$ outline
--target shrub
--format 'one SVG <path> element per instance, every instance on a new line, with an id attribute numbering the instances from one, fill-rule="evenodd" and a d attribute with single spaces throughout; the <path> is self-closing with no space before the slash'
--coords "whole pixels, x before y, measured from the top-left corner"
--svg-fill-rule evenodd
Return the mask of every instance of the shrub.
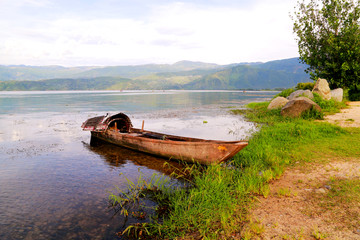
<path id="1" fill-rule="evenodd" d="M 321 98 L 321 96 L 316 93 L 314 93 L 314 97 L 313 101 L 319 105 L 323 112 L 329 114 L 333 114 L 339 112 L 341 108 L 347 107 L 345 106 L 347 105 L 343 102 L 338 102 L 331 99 L 332 100 L 325 100 Z"/>
<path id="2" fill-rule="evenodd" d="M 312 82 L 308 82 L 304 83 L 298 83 L 296 87 L 296 90 L 311 90 L 313 89 L 315 84 Z"/>
<path id="3" fill-rule="evenodd" d="M 294 93 L 294 89 L 290 88 L 288 89 L 286 89 L 281 92 L 278 94 L 273 97 L 275 98 L 280 96 L 281 97 L 287 98 L 285 97 L 288 97 L 293 91 Z"/>
<path id="4" fill-rule="evenodd" d="M 355 89 L 357 88 L 351 88 L 350 90 L 349 88 L 348 94 L 349 96 L 348 97 L 350 101 L 360 101 L 360 90 L 357 90 L 360 88 Z"/>

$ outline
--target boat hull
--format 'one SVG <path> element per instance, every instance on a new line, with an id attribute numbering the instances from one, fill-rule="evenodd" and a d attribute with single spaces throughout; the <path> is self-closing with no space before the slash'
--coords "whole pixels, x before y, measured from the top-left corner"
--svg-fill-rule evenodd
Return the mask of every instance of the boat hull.
<path id="1" fill-rule="evenodd" d="M 121 133 L 108 128 L 105 132 L 98 132 L 92 131 L 91 134 L 92 138 L 96 138 L 119 146 L 169 159 L 175 159 L 190 162 L 196 162 L 207 165 L 217 164 L 228 160 L 245 147 L 249 143 L 246 141 L 224 141 L 206 140 L 193 138 L 189 138 L 167 135 L 162 135 L 165 139 L 156 139 L 145 137 L 145 134 L 154 134 L 161 135 L 161 134 L 148 131 L 141 131 L 138 129 L 132 129 L 132 133 Z"/>

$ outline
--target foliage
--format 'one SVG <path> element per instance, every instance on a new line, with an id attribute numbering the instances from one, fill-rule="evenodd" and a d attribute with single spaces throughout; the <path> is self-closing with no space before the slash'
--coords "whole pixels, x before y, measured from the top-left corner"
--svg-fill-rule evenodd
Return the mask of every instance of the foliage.
<path id="1" fill-rule="evenodd" d="M 290 89 L 286 89 L 281 92 L 278 94 L 273 97 L 275 98 L 280 96 L 281 97 L 287 98 L 285 97 L 288 97 L 292 92 L 293 94 L 294 90 L 293 88 L 288 88 Z"/>
<path id="2" fill-rule="evenodd" d="M 296 90 L 313 90 L 315 84 L 312 82 L 307 82 L 305 83 L 298 83 L 296 86 Z"/>
<path id="3" fill-rule="evenodd" d="M 324 119 L 324 115 L 323 111 L 320 111 L 316 110 L 313 106 L 311 109 L 303 112 L 300 117 L 303 119 L 308 119 L 306 120 L 313 119 L 322 120 Z"/>
<path id="4" fill-rule="evenodd" d="M 319 105 L 322 110 L 323 113 L 330 114 L 334 114 L 340 112 L 340 109 L 346 107 L 346 104 L 343 102 L 339 102 L 332 100 L 334 99 L 328 100 L 324 100 L 321 96 L 316 93 L 313 93 L 314 97 L 313 101 Z"/>
<path id="5" fill-rule="evenodd" d="M 349 97 L 348 95 L 350 101 L 360 101 L 360 86 L 358 86 L 355 88 L 356 87 L 349 89 L 348 93 Z"/>
<path id="6" fill-rule="evenodd" d="M 311 75 L 313 79 L 322 78 L 327 79 L 331 88 L 344 87 L 350 88 L 355 86 L 359 83 L 360 75 L 360 30 L 359 26 L 360 12 L 360 6 L 358 0 L 310 0 L 309 4 L 304 1 L 298 2 L 297 8 L 292 17 L 294 21 L 293 31 L 296 33 L 300 57 L 301 61 L 309 65 L 308 71 Z"/>

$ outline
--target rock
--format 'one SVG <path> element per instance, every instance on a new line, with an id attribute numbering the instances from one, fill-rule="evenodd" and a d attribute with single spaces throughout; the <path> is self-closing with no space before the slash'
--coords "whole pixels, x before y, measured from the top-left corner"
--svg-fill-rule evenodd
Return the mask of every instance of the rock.
<path id="1" fill-rule="evenodd" d="M 318 94 L 325 100 L 330 100 L 331 98 L 331 90 L 330 90 L 328 82 L 324 79 L 321 79 L 319 78 L 316 83 L 312 91 L 313 93 L 317 93 Z"/>
<path id="2" fill-rule="evenodd" d="M 290 94 L 287 98 L 288 100 L 292 100 L 297 97 L 302 96 L 306 97 L 310 99 L 313 99 L 314 98 L 313 93 L 309 90 L 298 90 Z"/>
<path id="3" fill-rule="evenodd" d="M 279 108 L 281 108 L 287 104 L 289 100 L 285 99 L 287 98 L 281 97 L 276 97 L 276 98 L 272 100 L 268 106 L 268 110 Z"/>
<path id="4" fill-rule="evenodd" d="M 317 193 L 324 194 L 326 193 L 326 190 L 324 188 L 320 188 L 315 190 Z"/>
<path id="5" fill-rule="evenodd" d="M 313 108 L 317 110 L 317 111 L 321 111 L 321 108 L 314 102 L 308 98 L 306 97 L 299 97 L 292 100 L 290 101 L 282 108 L 281 113 L 282 116 L 297 117 L 301 116 L 302 113 Z"/>
<path id="6" fill-rule="evenodd" d="M 331 99 L 333 99 L 333 100 L 338 102 L 342 102 L 343 98 L 343 89 L 341 88 L 336 88 L 338 89 L 331 90 Z"/>

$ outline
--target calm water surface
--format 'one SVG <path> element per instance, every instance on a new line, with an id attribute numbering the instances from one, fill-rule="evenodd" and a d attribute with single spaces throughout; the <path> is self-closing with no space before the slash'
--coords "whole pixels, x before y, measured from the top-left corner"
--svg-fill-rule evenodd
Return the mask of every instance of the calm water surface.
<path id="1" fill-rule="evenodd" d="M 247 138 L 254 129 L 254 125 L 245 121 L 239 116 L 233 116 L 228 113 L 229 107 L 241 108 L 245 104 L 251 101 L 261 101 L 272 97 L 274 92 L 206 91 L 127 91 L 123 92 L 107 91 L 75 91 L 63 92 L 55 91 L 53 92 L 0 92 L 0 239 L 115 239 L 115 232 L 123 230 L 125 220 L 120 216 L 114 216 L 108 201 L 109 192 L 115 192 L 116 186 L 122 189 L 126 188 L 125 176 L 134 182 L 141 175 L 150 176 L 154 173 L 169 174 L 169 170 L 162 167 L 165 160 L 109 145 L 94 148 L 89 146 L 90 133 L 82 131 L 80 127 L 83 121 L 91 117 L 109 112 L 113 114 L 121 111 L 129 115 L 133 122 L 134 127 L 140 128 L 142 120 L 145 120 L 145 129 L 184 136 L 223 140 L 234 140 Z M 126 225 L 139 220 L 129 218 Z"/>

